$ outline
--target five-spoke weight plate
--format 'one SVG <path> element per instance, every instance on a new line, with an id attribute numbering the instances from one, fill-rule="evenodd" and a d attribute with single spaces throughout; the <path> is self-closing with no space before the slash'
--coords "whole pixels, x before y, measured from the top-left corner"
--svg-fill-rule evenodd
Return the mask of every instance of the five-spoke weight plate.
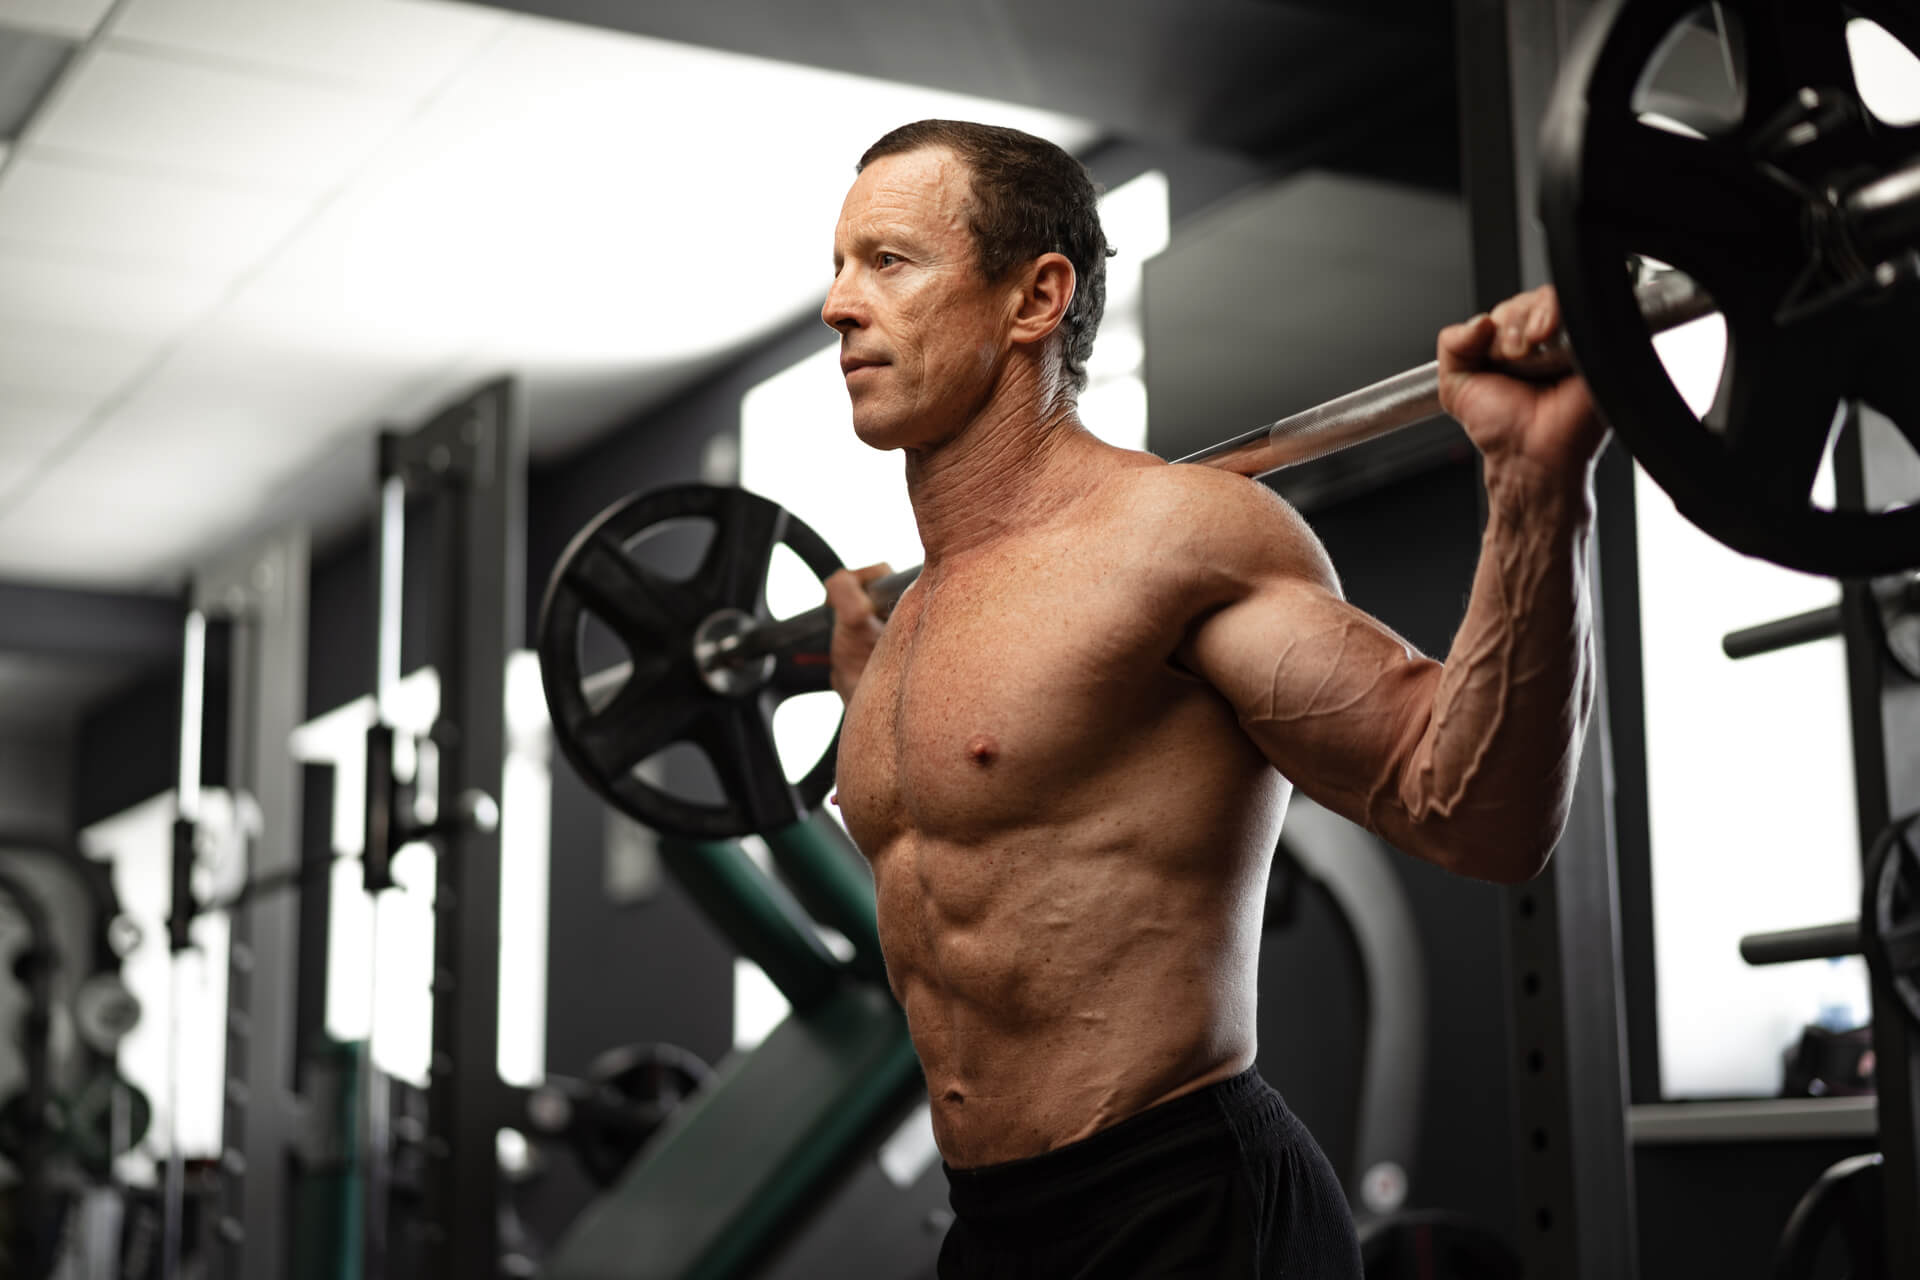
<path id="1" fill-rule="evenodd" d="M 538 647 L 545 691 L 559 743 L 571 764 L 607 802 L 654 830 L 700 839 L 729 838 L 788 825 L 817 809 L 832 784 L 838 734 L 802 778 L 790 781 L 774 744 L 774 709 L 789 696 L 830 689 L 826 654 L 802 648 L 729 663 L 724 656 L 732 640 L 769 619 L 764 587 L 774 549 L 784 544 L 822 581 L 842 565 L 823 539 L 777 504 L 739 489 L 686 485 L 636 495 L 609 508 L 572 539 L 552 577 L 540 617 Z M 688 799 L 643 776 L 638 767 L 668 747 L 688 743 L 707 756 L 725 794 L 719 803 Z M 667 525 L 692 521 L 711 525 L 712 535 L 699 566 L 688 580 L 674 579 L 645 564 L 644 542 Z M 585 671 L 582 644 L 590 617 L 618 637 L 632 660 L 610 671 Z"/>
<path id="2" fill-rule="evenodd" d="M 1854 15 L 1870 18 L 1911 49 L 1920 49 L 1920 8 L 1901 0 L 1735 0 L 1609 0 L 1587 26 L 1561 73 L 1542 144 L 1540 198 L 1555 282 L 1576 357 L 1603 413 L 1636 458 L 1695 524 L 1737 550 L 1806 571 L 1849 577 L 1897 572 L 1920 557 L 1920 506 L 1880 511 L 1830 509 L 1814 504 L 1813 490 L 1841 404 L 1862 401 L 1892 420 L 1910 445 L 1920 447 L 1920 260 L 1911 169 L 1920 164 L 1920 127 L 1886 125 L 1861 104 L 1846 28 Z M 1633 297 L 1629 255 L 1644 255 L 1685 272 L 1715 299 L 1727 326 L 1727 355 L 1715 402 L 1701 418 L 1691 411 L 1660 361 Z M 1715 23 L 1736 104 L 1717 118 L 1696 118 L 1694 136 L 1646 121 L 1643 89 L 1688 20 Z"/>

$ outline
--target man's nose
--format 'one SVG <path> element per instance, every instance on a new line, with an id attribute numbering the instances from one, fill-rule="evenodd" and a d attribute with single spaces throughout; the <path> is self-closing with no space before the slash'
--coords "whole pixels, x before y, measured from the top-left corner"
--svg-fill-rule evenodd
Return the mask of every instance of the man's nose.
<path id="1" fill-rule="evenodd" d="M 845 275 L 837 276 L 829 291 L 821 312 L 822 321 L 830 327 L 843 332 L 861 326 L 864 321 L 857 294 Z"/>

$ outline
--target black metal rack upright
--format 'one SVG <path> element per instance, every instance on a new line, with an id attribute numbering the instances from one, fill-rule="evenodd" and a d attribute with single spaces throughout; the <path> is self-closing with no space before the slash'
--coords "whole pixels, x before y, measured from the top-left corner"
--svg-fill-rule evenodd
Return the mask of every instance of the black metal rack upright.
<path id="1" fill-rule="evenodd" d="M 1519 1245 L 1530 1277 L 1622 1280 L 1638 1274 L 1624 964 L 1647 982 L 1650 956 L 1623 956 L 1621 883 L 1631 873 L 1634 912 L 1649 910 L 1645 840 L 1630 841 L 1636 864 L 1624 867 L 1616 820 L 1606 653 L 1602 645 L 1600 703 L 1582 760 L 1568 831 L 1545 874 L 1509 894 L 1508 969 L 1516 1154 L 1521 1200 Z M 1564 52 L 1594 6 L 1589 0 L 1458 0 L 1455 9 L 1465 196 L 1470 207 L 1476 302 L 1482 308 L 1548 277 L 1544 241 L 1533 210 L 1537 132 Z M 1920 685 L 1889 657 L 1871 582 L 1842 582 L 1841 627 L 1846 646 L 1862 853 L 1892 820 L 1920 809 Z M 1879 1144 L 1884 1158 L 1886 1276 L 1920 1275 L 1920 1037 L 1883 983 L 1873 993 Z M 1835 449 L 1838 504 L 1876 509 L 1913 501 L 1920 485 L 1910 452 L 1854 424 Z M 1597 492 L 1603 537 L 1630 552 L 1634 505 L 1632 464 L 1616 455 L 1602 461 Z M 1616 583 L 1596 586 L 1597 630 L 1631 642 L 1632 626 L 1608 626 L 1600 597 L 1620 598 Z M 1635 1031 L 1654 1034 L 1650 1009 L 1634 1009 Z M 1637 658 L 1623 653 L 1628 688 L 1637 692 Z M 1618 728 L 1637 735 L 1641 721 L 1627 714 Z M 1753 1104 L 1755 1118 L 1780 1105 L 1765 1101 Z M 1645 750 L 1629 743 L 1638 773 Z M 1611 550 L 1604 562 L 1627 572 Z"/>
<path id="2" fill-rule="evenodd" d="M 1863 857 L 1894 819 L 1920 813 L 1920 684 L 1901 670 L 1889 651 L 1871 581 L 1842 582 L 1841 625 L 1846 650 L 1858 817 Z M 1876 977 L 1872 986 L 1874 1069 L 1885 1200 L 1886 1262 L 1888 1279 L 1920 1275 L 1920 1034 L 1884 980 Z M 1887 431 L 1870 430 L 1857 413 L 1842 433 L 1834 454 L 1837 503 L 1877 509 L 1911 501 L 1920 493 L 1920 469 Z"/>
<path id="3" fill-rule="evenodd" d="M 438 754 L 440 814 L 431 832 L 402 832 L 391 806 L 369 790 L 369 813 L 386 810 L 366 854 L 381 857 L 398 841 L 431 833 L 436 845 L 431 1044 L 425 1136 L 425 1202 L 414 1221 L 423 1275 L 483 1277 L 498 1275 L 500 1186 L 496 1141 L 500 1128 L 513 1122 L 522 1097 L 500 1080 L 497 1069 L 501 852 L 497 822 L 470 821 L 472 804 L 497 805 L 506 756 L 505 665 L 524 628 L 526 443 L 511 382 L 503 380 L 487 386 L 410 433 L 382 433 L 378 474 L 383 494 L 391 481 L 431 512 L 435 544 L 431 661 L 439 677 L 440 709 L 429 736 Z M 386 1273 L 386 1241 L 370 1232 L 362 1272 L 371 1279 Z M 387 503 L 382 520 L 401 519 Z M 375 1177 L 370 1193 L 386 1194 Z"/>
<path id="4" fill-rule="evenodd" d="M 268 1280 L 290 1275 L 292 1182 L 289 1155 L 302 1141 L 306 1119 L 296 1093 L 295 1012 L 299 953 L 298 904 L 291 895 L 270 893 L 251 898 L 230 910 L 222 1138 L 218 1200 L 207 1265 L 212 1276 Z M 196 572 L 191 581 L 189 627 L 214 618 L 229 628 L 228 779 L 246 853 L 246 878 L 252 882 L 300 875 L 303 783 L 289 749 L 290 736 L 305 714 L 309 545 L 305 529 L 289 529 Z M 198 768 L 182 769 L 182 817 L 175 834 L 173 948 L 183 950 L 191 917 L 201 907 L 190 900 L 197 798 L 183 793 L 197 786 Z M 199 751 L 196 708 L 183 696 L 183 756 Z M 185 646 L 189 663 L 201 656 L 198 644 Z"/>
<path id="5" fill-rule="evenodd" d="M 1602 687 L 1582 756 L 1567 830 L 1545 873 L 1508 893 L 1507 979 L 1509 986 L 1515 1158 L 1520 1200 L 1516 1243 L 1530 1277 L 1590 1280 L 1627 1280 L 1638 1270 L 1631 1156 L 1627 1125 L 1628 1094 L 1614 833 L 1608 772 L 1609 741 L 1604 650 L 1595 627 Z M 1548 277 L 1543 234 L 1533 210 L 1538 132 L 1565 48 L 1590 6 L 1579 0 L 1457 0 L 1456 21 L 1463 187 L 1470 213 L 1475 305 L 1483 309 Z"/>

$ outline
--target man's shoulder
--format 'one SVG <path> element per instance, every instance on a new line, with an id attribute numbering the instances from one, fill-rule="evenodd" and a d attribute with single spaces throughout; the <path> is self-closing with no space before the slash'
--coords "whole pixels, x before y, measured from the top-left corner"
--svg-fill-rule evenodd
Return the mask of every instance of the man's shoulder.
<path id="1" fill-rule="evenodd" d="M 1108 496 L 1110 516 L 1132 544 L 1170 569 L 1205 577 L 1219 576 L 1239 580 L 1275 577 L 1300 577 L 1337 592 L 1338 582 L 1322 545 L 1300 514 L 1281 496 L 1255 480 L 1215 468 L 1191 464 L 1158 464 L 1129 469 L 1118 476 Z"/>

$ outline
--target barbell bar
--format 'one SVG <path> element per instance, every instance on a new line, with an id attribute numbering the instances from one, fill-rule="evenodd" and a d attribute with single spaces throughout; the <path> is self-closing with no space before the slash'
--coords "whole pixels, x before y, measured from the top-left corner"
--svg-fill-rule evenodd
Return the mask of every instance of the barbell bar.
<path id="1" fill-rule="evenodd" d="M 1256 479 L 1394 433 L 1441 415 L 1438 362 L 1433 360 L 1175 460 L 1179 463 L 1206 466 Z M 823 647 L 832 630 L 832 608 L 823 606 L 779 621 L 764 623 L 720 640 L 702 655 L 703 671 L 736 666 L 785 651 Z M 1661 271 L 1635 287 L 1650 332 L 1664 332 L 1714 313 L 1713 302 L 1684 275 Z M 1562 332 L 1523 359 L 1501 363 L 1504 371 L 1534 380 L 1551 380 L 1570 372 L 1573 354 Z M 917 566 L 879 579 L 866 587 L 878 615 L 884 619 L 921 571 Z"/>

